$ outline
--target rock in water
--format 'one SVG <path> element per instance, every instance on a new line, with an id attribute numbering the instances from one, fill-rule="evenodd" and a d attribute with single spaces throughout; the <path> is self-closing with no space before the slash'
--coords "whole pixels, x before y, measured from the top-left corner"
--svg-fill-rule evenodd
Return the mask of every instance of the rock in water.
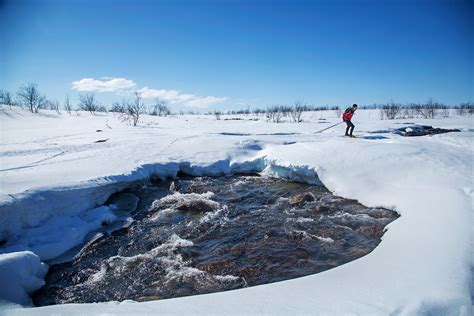
<path id="1" fill-rule="evenodd" d="M 180 211 L 189 212 L 187 211 L 200 212 L 211 212 L 215 210 L 215 205 L 207 202 L 206 200 L 192 200 L 187 203 L 183 203 L 176 208 Z"/>
<path id="2" fill-rule="evenodd" d="M 315 197 L 311 192 L 307 192 L 305 193 L 300 195 L 294 196 L 290 198 L 290 204 L 293 205 L 301 205 L 306 203 L 315 201 Z"/>
<path id="3" fill-rule="evenodd" d="M 315 211 L 320 212 L 327 212 L 331 211 L 330 207 L 329 207 L 325 205 L 317 205 L 314 209 Z"/>
<path id="4" fill-rule="evenodd" d="M 170 186 L 169 189 L 169 191 L 174 192 L 178 192 L 178 189 L 174 181 L 173 181 Z"/>

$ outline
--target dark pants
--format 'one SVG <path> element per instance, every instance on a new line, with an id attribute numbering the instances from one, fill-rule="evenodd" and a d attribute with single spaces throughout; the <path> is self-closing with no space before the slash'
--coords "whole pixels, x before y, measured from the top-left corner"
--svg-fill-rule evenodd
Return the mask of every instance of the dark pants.
<path id="1" fill-rule="evenodd" d="M 345 122 L 347 126 L 346 130 L 345 135 L 349 135 L 348 133 L 350 128 L 350 135 L 352 136 L 353 131 L 355 126 L 354 125 L 350 120 L 344 120 L 344 122 Z"/>

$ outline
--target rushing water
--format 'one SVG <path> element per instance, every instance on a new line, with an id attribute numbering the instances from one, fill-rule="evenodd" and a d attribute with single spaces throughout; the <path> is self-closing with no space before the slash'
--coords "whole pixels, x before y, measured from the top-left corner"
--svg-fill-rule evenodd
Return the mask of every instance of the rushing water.
<path id="1" fill-rule="evenodd" d="M 133 222 L 128 227 L 99 235 L 85 246 L 72 261 L 51 266 L 46 279 L 46 285 L 33 295 L 35 305 L 43 305 L 78 302 L 93 302 L 129 299 L 143 301 L 222 291 L 278 281 L 313 274 L 338 266 L 367 254 L 375 248 L 380 241 L 385 225 L 398 217 L 397 213 L 381 208 L 368 208 L 352 200 L 344 199 L 333 195 L 324 187 L 250 175 L 214 178 L 204 177 L 186 177 L 168 182 L 162 182 L 129 191 L 139 197 L 138 207 L 133 213 Z"/>

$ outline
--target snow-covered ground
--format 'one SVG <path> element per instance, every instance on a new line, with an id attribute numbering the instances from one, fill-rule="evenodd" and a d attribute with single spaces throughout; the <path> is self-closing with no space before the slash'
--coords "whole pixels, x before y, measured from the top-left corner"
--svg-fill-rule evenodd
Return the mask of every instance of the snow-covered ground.
<path id="1" fill-rule="evenodd" d="M 58 114 L 49 110 L 35 115 L 16 108 L 0 107 L 1 142 L 0 161 L 0 239 L 7 242 L 0 250 L 0 299 L 4 300 L 0 313 L 7 315 L 104 314 L 336 314 L 469 315 L 472 311 L 473 231 L 473 147 L 474 124 L 471 116 L 429 120 L 412 119 L 381 121 L 377 111 L 360 110 L 353 116 L 359 140 L 340 137 L 345 132 L 342 124 L 319 134 L 313 133 L 340 121 L 333 111 L 304 113 L 304 123 L 267 123 L 263 117 L 256 121 L 249 116 L 224 116 L 219 121 L 213 116 L 144 117 L 139 127 L 128 126 L 112 114 Z M 46 267 L 42 261 L 51 259 L 82 242 L 88 232 L 116 219 L 112 207 L 101 206 L 111 194 L 136 181 L 144 181 L 152 176 L 174 176 L 179 171 L 195 175 L 215 175 L 246 171 L 257 171 L 268 175 L 312 182 L 318 177 L 334 194 L 355 199 L 368 206 L 394 207 L 402 216 L 390 225 L 379 246 L 367 256 L 323 273 L 287 281 L 220 293 L 141 303 L 128 301 L 91 304 L 70 304 L 38 308 L 24 307 L 30 303 L 27 295 L 41 286 Z M 370 133 L 403 126 L 407 121 L 447 128 L 460 128 L 463 132 L 410 138 L 388 133 Z M 238 117 L 242 120 L 223 120 L 231 117 Z"/>

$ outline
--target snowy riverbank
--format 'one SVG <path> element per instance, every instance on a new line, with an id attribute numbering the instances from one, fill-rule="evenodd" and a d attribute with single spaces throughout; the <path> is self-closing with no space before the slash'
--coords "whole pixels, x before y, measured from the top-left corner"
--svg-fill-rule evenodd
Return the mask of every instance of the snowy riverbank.
<path id="1" fill-rule="evenodd" d="M 86 232 L 106 221 L 114 221 L 113 214 L 105 207 L 99 207 L 114 192 L 135 181 L 143 181 L 152 176 L 173 176 L 180 172 L 196 175 L 215 175 L 246 171 L 255 171 L 291 179 L 314 181 L 317 176 L 334 194 L 355 199 L 368 206 L 394 207 L 402 216 L 389 226 L 381 244 L 370 254 L 358 260 L 319 274 L 283 282 L 221 293 L 142 303 L 128 302 L 53 306 L 41 308 L 2 307 L 5 314 L 99 313 L 228 314 L 334 314 L 348 313 L 369 314 L 468 314 L 471 307 L 473 207 L 473 125 L 471 117 L 456 117 L 444 119 L 380 121 L 377 111 L 358 111 L 354 119 L 356 133 L 367 138 L 353 139 L 344 138 L 342 125 L 319 134 L 313 132 L 340 121 L 333 111 L 304 114 L 305 123 L 266 123 L 263 117 L 257 122 L 243 115 L 240 120 L 216 120 L 214 116 L 145 117 L 141 125 L 135 128 L 126 125 L 113 115 L 99 114 L 93 117 L 85 112 L 78 116 L 45 111 L 37 116 L 21 110 L 2 107 L 0 111 L 2 134 L 1 167 L 0 236 L 6 243 L 0 252 L 31 250 L 44 261 L 81 242 Z M 411 138 L 393 134 L 372 132 L 402 127 L 406 121 L 446 128 L 460 128 L 463 132 Z M 28 273 L 37 278 L 41 277 L 42 265 L 32 252 L 23 252 L 17 257 L 31 263 L 8 282 L 13 289 Z M 0 254 L 0 276 L 4 279 L 12 270 L 12 254 Z M 42 285 L 37 282 L 16 296 L 1 296 L 25 305 L 25 293 Z"/>

